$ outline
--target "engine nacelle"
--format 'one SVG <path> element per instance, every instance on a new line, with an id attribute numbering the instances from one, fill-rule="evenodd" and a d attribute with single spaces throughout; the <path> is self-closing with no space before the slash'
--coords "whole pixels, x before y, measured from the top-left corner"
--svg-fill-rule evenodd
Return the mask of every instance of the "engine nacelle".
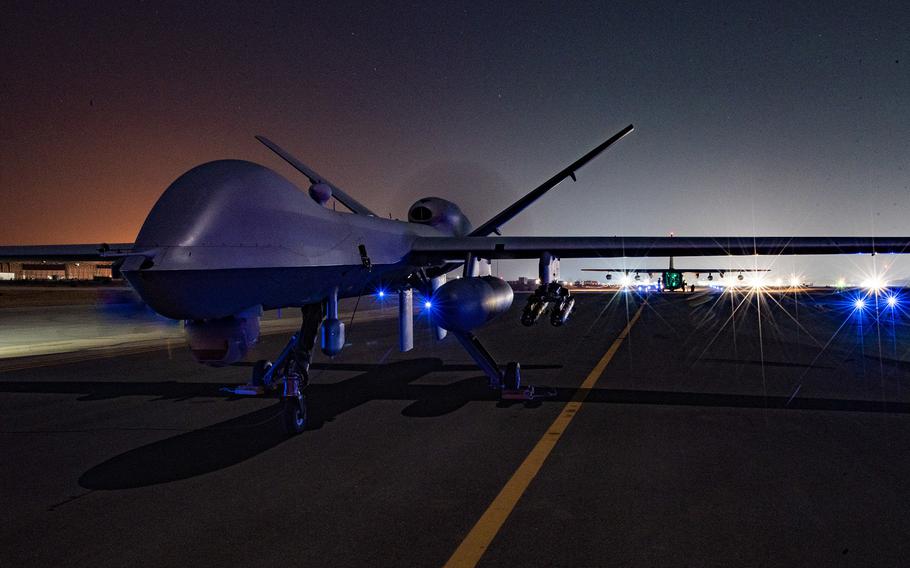
<path id="1" fill-rule="evenodd" d="M 428 197 L 419 200 L 412 205 L 408 212 L 408 222 L 425 224 L 441 230 L 453 236 L 464 236 L 471 232 L 471 223 L 457 205 L 449 201 L 435 197 Z"/>
<path id="2" fill-rule="evenodd" d="M 187 341 L 193 356 L 197 362 L 212 366 L 226 366 L 241 360 L 252 346 L 257 343 L 260 335 L 260 324 L 261 308 L 257 307 L 226 318 L 186 321 L 185 326 Z"/>
<path id="3" fill-rule="evenodd" d="M 321 350 L 328 356 L 333 357 L 341 352 L 345 343 L 345 324 L 338 319 L 332 318 L 327 318 L 322 325 Z"/>
<path id="4" fill-rule="evenodd" d="M 513 292 L 508 283 L 501 279 L 490 276 L 457 279 L 450 281 L 440 287 L 435 293 L 432 300 L 432 322 L 445 330 L 466 332 L 481 326 L 508 310 L 513 300 Z"/>

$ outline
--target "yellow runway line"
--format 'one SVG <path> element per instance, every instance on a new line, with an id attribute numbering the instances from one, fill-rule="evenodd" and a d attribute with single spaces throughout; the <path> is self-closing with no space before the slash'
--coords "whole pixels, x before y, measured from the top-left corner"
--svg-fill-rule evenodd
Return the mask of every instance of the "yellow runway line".
<path id="1" fill-rule="evenodd" d="M 445 565 L 446 568 L 464 568 L 476 566 L 498 532 L 574 417 L 582 406 L 590 390 L 596 383 L 640 316 L 646 303 L 645 301 L 640 307 L 592 370 L 557 417 L 452 555 Z"/>

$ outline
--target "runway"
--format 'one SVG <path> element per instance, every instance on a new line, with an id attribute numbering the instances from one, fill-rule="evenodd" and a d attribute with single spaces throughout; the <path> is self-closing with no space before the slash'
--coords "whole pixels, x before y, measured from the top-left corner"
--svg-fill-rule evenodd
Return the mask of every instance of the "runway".
<path id="1" fill-rule="evenodd" d="M 244 383 L 250 368 L 208 369 L 195 364 L 186 349 L 162 349 L 0 371 L 0 566 L 244 565 L 373 566 L 543 566 L 898 566 L 907 563 L 910 519 L 910 317 L 902 308 L 856 311 L 851 296 L 822 292 L 751 296 L 711 294 L 637 297 L 634 293 L 580 293 L 575 314 L 566 328 L 518 324 L 525 296 L 518 294 L 511 311 L 477 334 L 499 362 L 521 361 L 523 381 L 559 389 L 553 401 L 503 404 L 455 341 L 436 342 L 421 317 L 413 352 L 398 354 L 395 318 L 367 317 L 348 326 L 348 348 L 333 361 L 318 354 L 309 391 L 310 430 L 289 440 L 282 432 L 274 399 L 229 397 L 219 387 Z M 287 338 L 281 330 L 266 336 L 251 359 L 275 356 Z"/>
<path id="2" fill-rule="evenodd" d="M 72 289 L 66 287 L 0 286 L 0 347 L 0 371 L 42 363 L 81 360 L 108 354 L 145 351 L 164 348 L 177 349 L 185 344 L 182 323 L 156 315 L 129 287 L 87 287 Z M 299 325 L 298 310 L 267 311 L 262 317 L 261 330 L 263 334 L 293 332 Z M 359 312 L 359 321 L 395 317 L 394 306 L 382 306 L 368 300 L 359 304 L 354 300 L 342 301 L 342 315 L 349 317 L 356 306 Z"/>

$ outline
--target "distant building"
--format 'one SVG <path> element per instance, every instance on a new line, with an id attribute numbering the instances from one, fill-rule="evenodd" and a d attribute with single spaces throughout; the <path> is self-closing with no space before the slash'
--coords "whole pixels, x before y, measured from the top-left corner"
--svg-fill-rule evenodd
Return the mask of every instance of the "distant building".
<path id="1" fill-rule="evenodd" d="M 15 262 L 0 261 L 0 280 L 85 280 L 108 279 L 112 278 L 111 262 L 84 261 L 80 262 L 51 262 L 22 260 Z"/>
<path id="2" fill-rule="evenodd" d="M 514 291 L 532 291 L 536 290 L 539 284 L 536 279 L 524 277 L 520 277 L 515 281 L 509 281 L 508 283 Z"/>

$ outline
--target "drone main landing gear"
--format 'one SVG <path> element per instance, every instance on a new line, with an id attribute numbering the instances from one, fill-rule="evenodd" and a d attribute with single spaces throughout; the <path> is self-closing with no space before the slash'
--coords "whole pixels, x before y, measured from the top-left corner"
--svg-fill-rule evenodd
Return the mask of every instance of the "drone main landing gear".
<path id="1" fill-rule="evenodd" d="M 469 332 L 454 331 L 453 334 L 469 354 L 488 377 L 490 388 L 500 390 L 500 396 L 502 400 L 532 400 L 556 396 L 555 390 L 549 390 L 541 392 L 531 385 L 521 385 L 520 366 L 518 362 L 510 362 L 502 369 L 480 342 L 478 338 Z"/>

